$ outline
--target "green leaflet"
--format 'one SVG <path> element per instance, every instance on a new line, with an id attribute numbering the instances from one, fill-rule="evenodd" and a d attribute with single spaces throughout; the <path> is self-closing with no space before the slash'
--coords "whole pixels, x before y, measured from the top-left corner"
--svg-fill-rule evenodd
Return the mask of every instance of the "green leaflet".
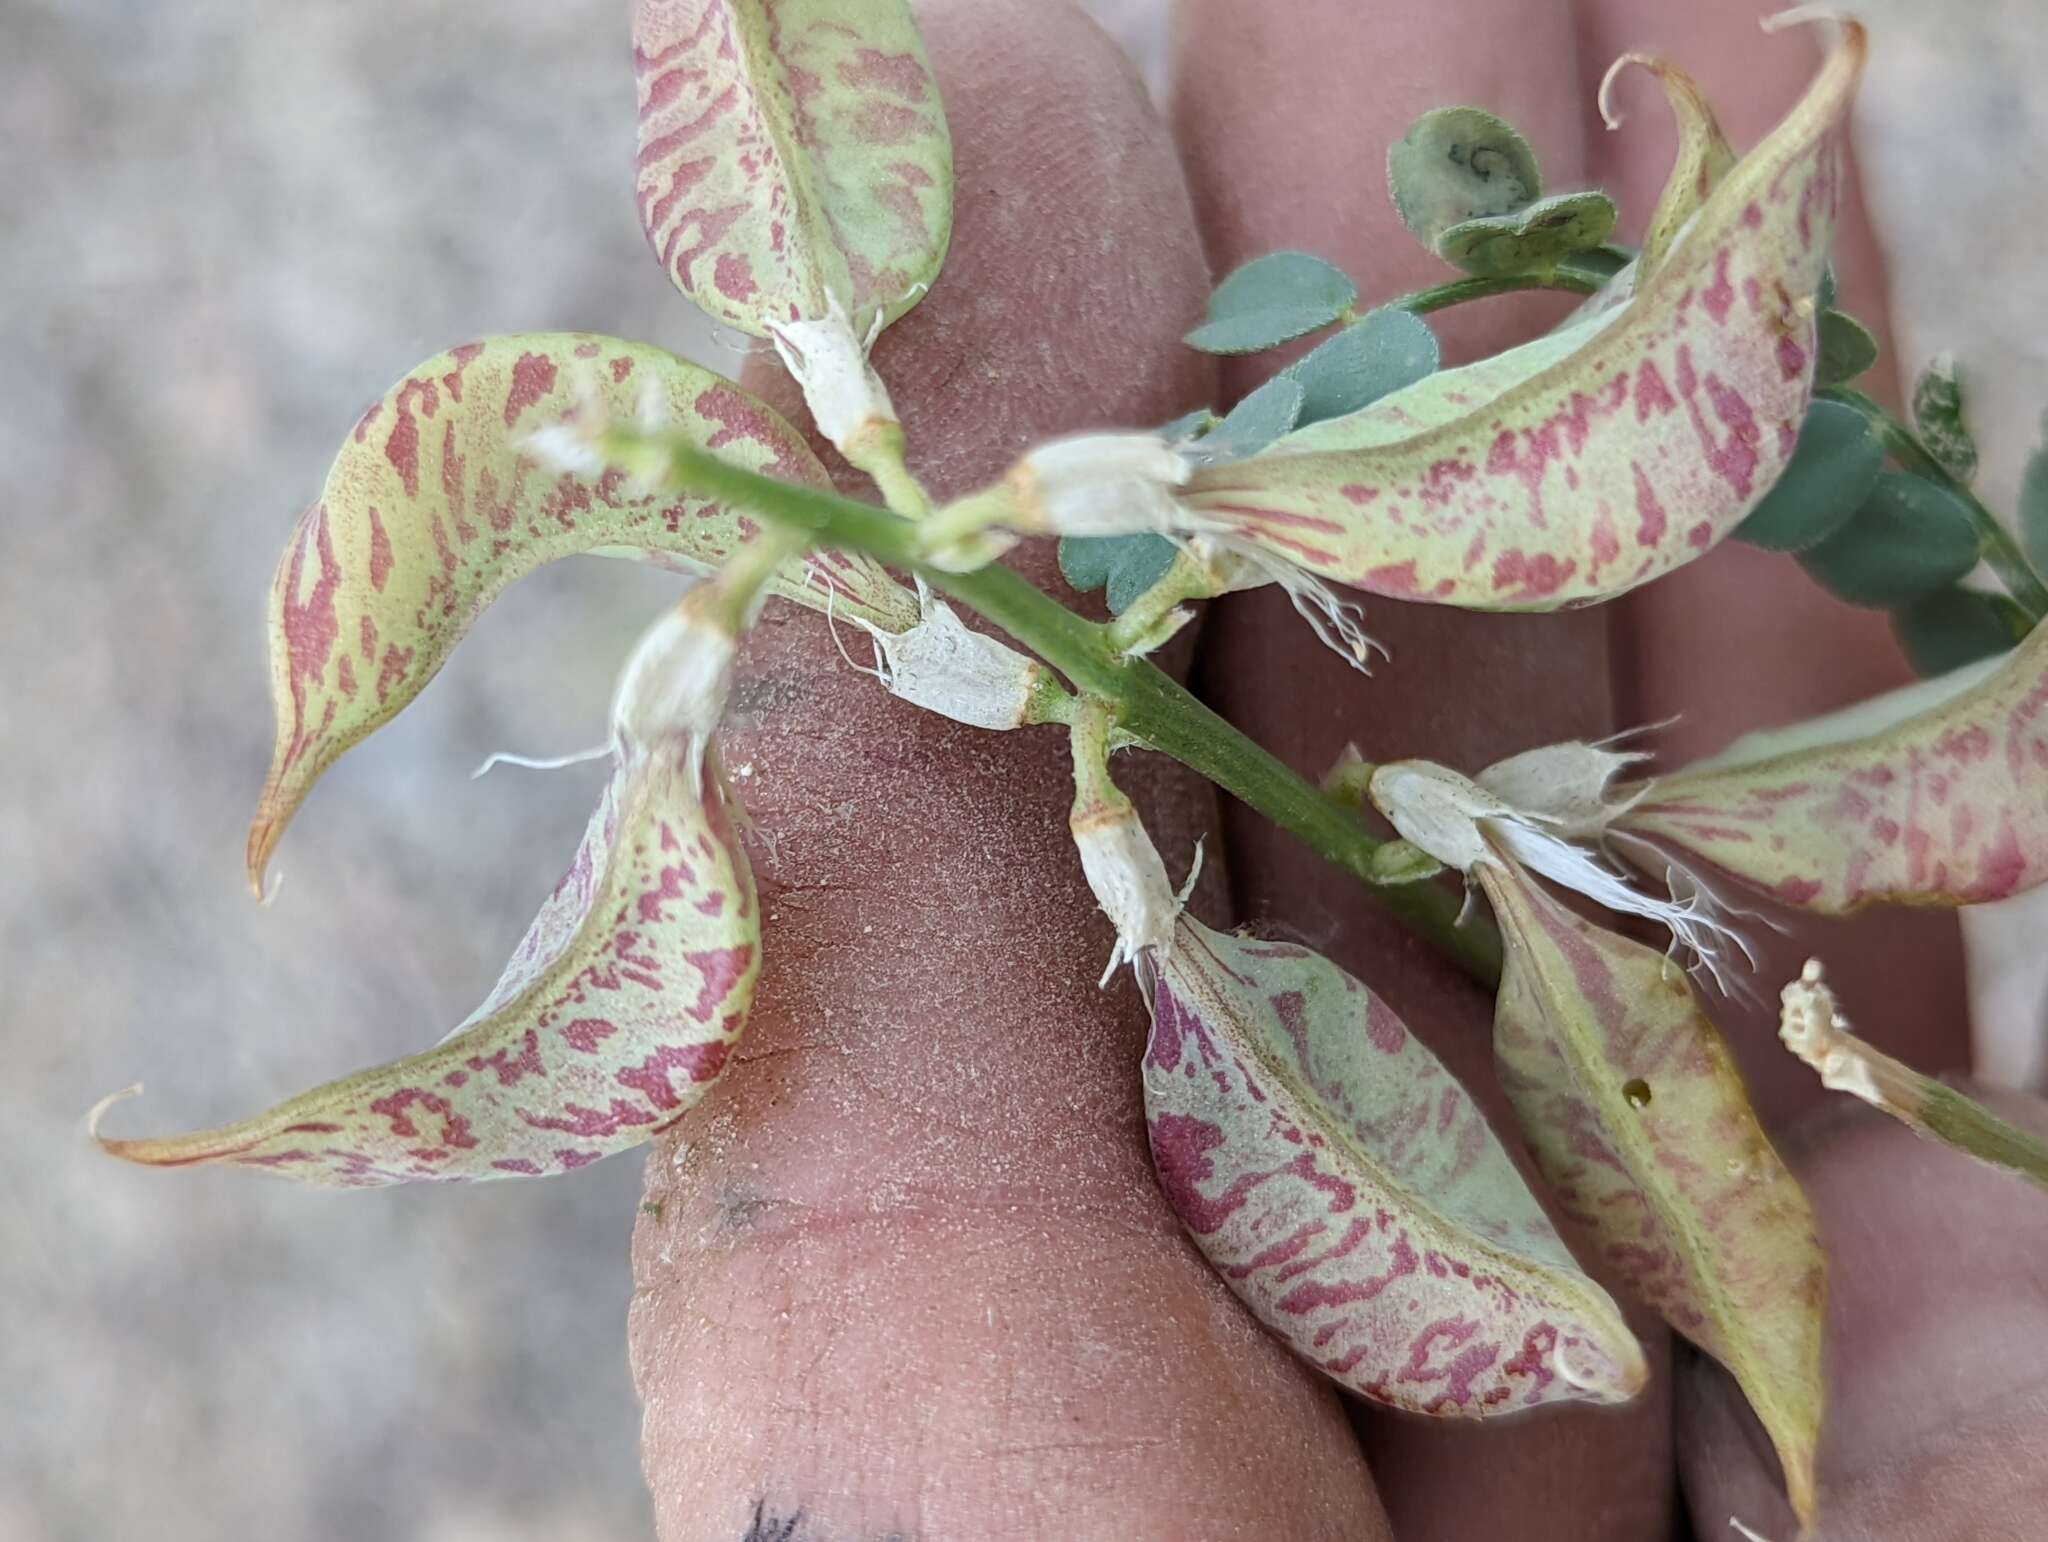
<path id="1" fill-rule="evenodd" d="M 821 321 L 837 299 L 862 337 L 876 315 L 890 321 L 912 307 L 938 273 L 949 239 L 952 215 L 952 153 L 944 112 L 909 6 L 900 0 L 639 0 L 632 25 L 640 120 L 636 183 L 641 222 L 665 270 L 684 292 L 712 317 L 759 337 L 770 322 Z"/>
<path id="2" fill-rule="evenodd" d="M 1864 373 L 1875 364 L 1879 355 L 1879 347 L 1873 334 L 1854 318 L 1841 311 L 1829 309 L 1821 313 L 1819 325 L 1819 359 L 1816 367 L 1815 384 L 1822 387 L 1842 384 Z"/>
<path id="3" fill-rule="evenodd" d="M 2026 634 L 2029 624 L 2025 611 L 2007 596 L 1959 587 L 1933 592 L 1892 614 L 1894 631 L 1915 672 L 1923 678 L 1934 678 L 2011 650 Z"/>
<path id="4" fill-rule="evenodd" d="M 1598 247 L 1612 234 L 1618 213 L 1612 200 L 1600 191 L 1582 191 L 1543 198 L 1510 213 L 1463 221 L 1442 233 L 1435 246 L 1440 256 L 1476 276 L 1491 276 L 1547 270 L 1564 256 Z"/>
<path id="5" fill-rule="evenodd" d="M 1215 464 L 1242 459 L 1257 454 L 1294 427 L 1307 395 L 1299 380 L 1284 372 L 1250 392 L 1213 428 L 1197 442 L 1191 454 L 1204 464 Z"/>
<path id="6" fill-rule="evenodd" d="M 275 844 L 314 783 L 344 751 L 397 715 L 436 674 L 478 615 L 511 583 L 549 561 L 581 552 L 643 557 L 690 572 L 705 572 L 725 559 L 754 529 L 744 516 L 714 500 L 642 494 L 619 472 L 558 472 L 544 466 L 525 448 L 532 434 L 575 415 L 585 391 L 611 416 L 630 420 L 648 406 L 692 440 L 747 468 L 821 488 L 830 480 L 800 434 L 759 400 L 715 374 L 651 347 L 582 334 L 523 334 L 464 345 L 420 364 L 363 414 L 280 560 L 268 609 L 277 746 L 248 843 L 249 874 L 256 888 Z M 917 621 L 915 599 L 866 558 L 824 552 L 773 586 L 785 596 L 899 632 Z"/>
<path id="7" fill-rule="evenodd" d="M 1232 271 L 1212 293 L 1205 322 L 1187 334 L 1185 341 L 1194 349 L 1217 354 L 1243 354 L 1267 349 L 1319 329 L 1342 317 L 1357 297 L 1356 285 L 1341 270 L 1305 252 L 1281 251 L 1257 258 Z"/>
<path id="8" fill-rule="evenodd" d="M 1705 1014 L 1684 972 L 1666 956 L 1570 914 L 1513 864 L 1487 861 L 1477 871 L 1503 928 L 1506 963 L 1497 1008 L 1495 1042 L 1501 1077 L 1531 1151 L 1564 1211 L 1597 1238 L 1606 1262 L 1674 1327 L 1732 1371 L 1778 1449 L 1794 1509 L 1809 1522 L 1815 1507 L 1813 1467 L 1824 1398 L 1821 1362 L 1825 1265 L 1810 1205 L 1763 1134 L 1727 1046 Z"/>
<path id="9" fill-rule="evenodd" d="M 1064 537 L 1058 545 L 1058 559 L 1062 574 L 1075 589 L 1084 593 L 1100 588 L 1106 589 L 1106 602 L 1112 614 L 1120 614 L 1140 595 L 1158 581 L 1173 564 L 1177 549 L 1171 541 L 1154 534 L 1100 537 Z"/>
<path id="10" fill-rule="evenodd" d="M 1161 430 L 1161 436 L 1170 442 L 1189 441 L 1191 455 L 1205 462 L 1218 462 L 1253 455 L 1293 427 L 1304 400 L 1303 388 L 1285 373 L 1250 392 L 1220 421 L 1205 410 L 1190 414 Z M 1173 542 L 1151 533 L 1100 537 L 1062 537 L 1057 558 L 1064 578 L 1082 593 L 1104 587 L 1109 611 L 1118 616 L 1168 571 L 1177 553 Z M 1196 438 L 1192 431 L 1205 423 L 1211 425 Z"/>
<path id="11" fill-rule="evenodd" d="M 1812 547 L 1840 529 L 1867 502 L 1876 485 L 1886 451 L 1867 415 L 1838 401 L 1815 400 L 1802 426 L 1794 453 L 1777 483 L 1733 533 L 1737 539 L 1771 550 L 1797 552 Z"/>
<path id="12" fill-rule="evenodd" d="M 1855 604 L 1884 609 L 1907 604 L 1957 581 L 1976 567 L 1981 555 L 1980 539 L 1966 503 L 1949 489 L 1908 472 L 1879 473 L 1869 496 L 1848 522 L 1797 557 L 1802 567 L 1828 591 Z"/>
<path id="13" fill-rule="evenodd" d="M 1398 213 L 1411 232 L 1434 251 L 1445 231 L 1470 220 L 1510 214 L 1538 199 L 1543 192 L 1539 163 L 1524 138 L 1502 119 L 1475 107 L 1446 107 L 1424 112 L 1389 150 L 1387 164 L 1389 188 Z"/>
<path id="14" fill-rule="evenodd" d="M 1299 416 L 1301 425 L 1312 424 L 1353 413 L 1434 373 L 1440 362 L 1440 348 L 1434 332 L 1423 319 L 1400 307 L 1383 307 L 1372 311 L 1323 342 L 1284 372 L 1302 386 L 1304 394 Z"/>
<path id="15" fill-rule="evenodd" d="M 1328 579 L 1384 595 L 1489 609 L 1549 609 L 1611 597 L 1694 559 L 1725 536 L 1761 500 L 1788 461 L 1812 392 L 1812 300 L 1823 273 L 1841 179 L 1840 137 L 1866 48 L 1861 30 L 1851 23 L 1798 106 L 1716 186 L 1662 264 L 1621 304 L 1492 360 L 1439 373 L 1348 416 L 1302 428 L 1251 460 L 1198 470 L 1178 496 L 1183 506 L 1288 561 Z"/>

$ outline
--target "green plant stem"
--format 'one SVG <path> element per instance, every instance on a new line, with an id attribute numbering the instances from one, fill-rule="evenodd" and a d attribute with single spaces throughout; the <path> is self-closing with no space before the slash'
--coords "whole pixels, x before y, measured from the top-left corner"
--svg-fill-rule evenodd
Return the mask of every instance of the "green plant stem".
<path id="1" fill-rule="evenodd" d="M 1373 860 L 1383 844 L 1356 815 L 1310 784 L 1144 659 L 1120 656 L 1104 626 L 1086 621 L 1009 569 L 993 564 L 962 574 L 921 565 L 917 525 L 873 506 L 749 473 L 682 441 L 668 443 L 676 477 L 694 489 L 745 507 L 784 527 L 801 531 L 814 543 L 860 551 L 887 564 L 918 570 L 931 586 L 987 618 L 1068 678 L 1075 688 L 1110 705 L 1120 729 L 1188 766 L 1279 825 L 1326 859 L 1361 879 L 1373 897 L 1485 985 L 1497 983 L 1502 962 L 1499 934 L 1490 921 L 1476 917 L 1459 926 L 1460 896 L 1438 883 L 1388 884 Z"/>
<path id="2" fill-rule="evenodd" d="M 1874 425 L 1888 452 L 1906 469 L 1946 488 L 1964 504 L 1977 530 L 1982 556 L 2035 625 L 2048 616 L 2048 588 L 2028 563 L 2013 535 L 1968 486 L 1954 477 L 1925 448 L 1910 428 L 1871 397 L 1847 387 L 1828 387 L 1816 394 L 1861 411 Z"/>
<path id="3" fill-rule="evenodd" d="M 1413 292 L 1388 303 L 1423 316 L 1467 301 L 1511 292 L 1549 290 L 1589 295 L 1601 288 L 1626 261 L 1626 254 L 1601 251 L 1573 255 L 1560 260 L 1551 270 L 1458 279 Z"/>
<path id="4" fill-rule="evenodd" d="M 1978 1102 L 1941 1083 L 1925 1078 L 1917 1121 L 1929 1135 L 1984 1162 L 2015 1174 L 2048 1193 L 2048 1145 L 1996 1116 Z"/>
<path id="5" fill-rule="evenodd" d="M 907 466 L 905 436 L 900 423 L 874 424 L 844 449 L 849 462 L 873 479 L 889 510 L 909 518 L 922 518 L 932 510 L 932 503 L 928 493 Z"/>

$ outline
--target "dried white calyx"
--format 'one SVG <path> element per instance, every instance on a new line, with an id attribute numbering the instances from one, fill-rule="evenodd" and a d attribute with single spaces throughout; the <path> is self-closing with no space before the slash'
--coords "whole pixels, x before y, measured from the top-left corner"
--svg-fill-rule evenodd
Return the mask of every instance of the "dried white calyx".
<path id="1" fill-rule="evenodd" d="M 1825 1088 L 1851 1094 L 1879 1108 L 1891 1110 L 1895 1103 L 1881 1084 L 1870 1051 L 1855 1038 L 1824 978 L 1820 960 L 1808 959 L 1798 980 L 1788 983 L 1781 992 L 1780 1038 L 1790 1051 L 1815 1070 Z"/>
<path id="2" fill-rule="evenodd" d="M 1176 894 L 1159 854 L 1132 805 L 1112 788 L 1110 796 L 1078 799 L 1069 823 L 1088 883 L 1098 903 L 1115 928 L 1118 939 L 1099 983 L 1105 987 L 1119 966 L 1149 952 L 1163 958 L 1171 945 L 1175 924 L 1199 869 L 1199 855 L 1186 885 Z"/>
<path id="3" fill-rule="evenodd" d="M 664 741 L 685 737 L 693 781 L 700 773 L 705 750 L 723 715 L 739 643 L 732 630 L 690 600 L 707 591 L 701 587 L 664 615 L 644 634 L 621 673 L 612 701 L 612 725 L 615 751 L 622 757 L 646 753 Z"/>
<path id="4" fill-rule="evenodd" d="M 864 621 L 855 621 L 873 638 L 877 660 L 872 672 L 886 689 L 905 701 L 961 723 L 992 730 L 1016 729 L 1030 721 L 1034 698 L 1051 674 L 1043 665 L 989 635 L 969 629 L 946 603 L 927 594 L 922 600 L 920 622 L 906 631 L 892 634 Z"/>
<path id="5" fill-rule="evenodd" d="M 1601 853 L 1576 842 L 1600 837 L 1616 805 L 1604 792 L 1616 758 L 1627 764 L 1626 754 L 1587 745 L 1563 745 L 1503 761 L 1476 780 L 1427 761 L 1392 762 L 1376 768 L 1369 785 L 1369 798 L 1408 842 L 1471 877 L 1483 863 L 1515 862 L 1616 912 L 1645 916 L 1668 928 L 1680 953 L 1697 960 L 1724 991 L 1734 988 L 1731 952 L 1755 961 L 1746 939 L 1727 921 L 1725 909 L 1698 876 L 1677 868 L 1668 869 L 1669 893 L 1644 893 Z M 1530 804 L 1504 795 L 1503 789 L 1520 793 Z"/>
<path id="6" fill-rule="evenodd" d="M 898 420 L 885 386 L 869 362 L 867 354 L 881 328 L 882 314 L 878 311 L 866 339 L 857 336 L 842 304 L 832 295 L 824 318 L 788 322 L 765 316 L 762 321 L 782 362 L 802 389 L 809 410 L 819 430 L 843 453 L 852 454 L 852 446 L 879 425 L 894 425 Z"/>
<path id="7" fill-rule="evenodd" d="M 1466 874 L 1494 856 L 1479 827 L 1483 819 L 1513 819 L 1516 809 L 1463 775 L 1431 762 L 1416 760 L 1380 764 L 1369 781 L 1369 798 L 1403 838 L 1446 865 Z"/>
<path id="8" fill-rule="evenodd" d="M 1085 536 L 1189 532 L 1213 528 L 1179 503 L 1174 493 L 1192 475 L 1188 456 L 1156 434 L 1092 434 L 1051 441 L 1027 453 L 1007 475 L 1008 490 L 1014 502 L 1013 526 L 1025 532 Z"/>
<path id="9" fill-rule="evenodd" d="M 1617 796 L 1611 787 L 1616 776 L 1651 757 L 1646 752 L 1613 748 L 1614 738 L 1594 743 L 1576 741 L 1540 747 L 1500 760 L 1476 774 L 1475 783 L 1525 814 L 1549 820 L 1559 835 L 1594 840 L 1604 835 L 1613 819 L 1638 802 L 1647 790 L 1646 784 Z"/>

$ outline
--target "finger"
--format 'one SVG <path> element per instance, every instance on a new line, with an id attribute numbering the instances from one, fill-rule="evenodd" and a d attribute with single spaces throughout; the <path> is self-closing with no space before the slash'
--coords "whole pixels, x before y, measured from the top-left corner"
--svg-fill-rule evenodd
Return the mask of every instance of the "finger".
<path id="1" fill-rule="evenodd" d="M 1829 1414 L 1819 1454 L 1821 1522 L 1814 1542 L 1928 1542 L 2035 1534 L 2048 1489 L 2048 1297 L 2041 1289 L 2040 1260 L 2048 1254 L 2048 1204 L 2026 1184 L 1927 1141 L 1882 1115 L 1853 1105 L 1819 1109 L 1788 1152 L 1813 1200 L 1830 1258 L 1828 1317 Z M 1681 1461 L 1692 1520 L 1701 1537 L 1725 1534 L 1730 1514 L 1769 1537 L 1791 1537 L 1797 1529 L 1780 1493 L 1768 1443 L 1724 1371 L 1696 1359 L 1679 1376 Z M 2048 1135 L 2048 1105 L 2023 1095 L 1970 1089 L 2005 1119 Z"/>
<path id="2" fill-rule="evenodd" d="M 1455 101 L 1487 106 L 1521 127 L 1559 187 L 1580 180 L 1580 88 L 1565 3 L 1490 0 L 1361 8 L 1350 0 L 1302 0 L 1283 8 L 1184 0 L 1177 12 L 1174 121 L 1214 272 L 1273 249 L 1307 248 L 1351 271 L 1369 303 L 1450 275 L 1399 224 L 1385 190 L 1384 153 L 1418 112 Z M 1421 754 L 1467 768 L 1552 739 L 1601 736 L 1612 728 L 1605 617 L 1599 610 L 1544 617 L 1485 616 L 1376 600 L 1367 620 L 1394 655 L 1368 682 L 1316 645 L 1282 598 L 1268 590 L 1218 605 L 1202 644 L 1201 684 L 1218 709 L 1297 768 L 1316 775 L 1352 740 L 1370 760 Z M 1362 1439 L 1398 1534 L 1415 1537 L 1642 1538 L 1659 1536 L 1671 1503 L 1666 1381 L 1620 1416 L 1571 1409 L 1506 1425 L 1464 1429 L 1374 1413 L 1361 1416 Z M 1503 1123 L 1505 1106 L 1492 1077 L 1490 999 L 1371 906 L 1354 881 L 1315 861 L 1255 816 L 1225 805 L 1227 848 L 1241 920 L 1306 941 L 1372 983 Z M 1534 306 L 1491 303 L 1438 318 L 1452 356 L 1496 351 L 1560 312 L 1556 298 Z M 1226 385 L 1241 391 L 1262 367 L 1254 361 L 1228 371 Z M 1660 1353 L 1663 1332 L 1644 1319 L 1645 1342 Z"/>
<path id="3" fill-rule="evenodd" d="M 1656 739 L 1663 763 L 1675 767 L 1711 753 L 1751 728 L 1798 720 L 1891 689 L 1911 677 L 1883 616 L 1833 600 L 1785 557 L 1732 542 L 1621 602 L 1620 709 L 1631 724 L 1678 720 Z M 1787 931 L 1753 928 L 1763 954 L 1757 1003 L 1729 1003 L 1719 1012 L 1766 1116 L 1776 1119 L 1813 1104 L 1822 1093 L 1814 1079 L 1778 1051 L 1772 1036 L 1774 984 L 1794 977 L 1805 958 L 1819 953 L 1848 993 L 1896 1002 L 1895 1034 L 1878 1042 L 1912 1063 L 1932 1071 L 1967 1064 L 1968 1040 L 1959 928 L 1947 912 L 1883 909 L 1847 922 L 1821 923 L 1773 908 L 1769 915 Z M 1737 148 L 1761 138 L 1796 96 L 1816 65 L 1817 44 L 1802 31 L 1766 37 L 1756 18 L 1783 7 L 1775 0 L 1730 0 L 1707 6 L 1675 7 L 1652 0 L 1581 0 L 1584 73 L 1592 80 L 1622 51 L 1650 51 L 1669 57 L 1698 79 Z M 1670 167 L 1674 134 L 1660 93 L 1646 72 L 1618 78 L 1614 91 L 1625 125 L 1611 134 L 1589 125 L 1594 178 L 1617 196 L 1627 224 L 1642 225 Z M 1877 391 L 1894 398 L 1883 263 L 1853 179 L 1833 245 L 1842 305 L 1874 328 L 1887 345 Z"/>
<path id="4" fill-rule="evenodd" d="M 719 1090 L 651 1159 L 636 1258 L 631 1354 L 645 1409 L 642 1453 L 664 1538 L 757 1536 L 1112 1537 L 1204 1535 L 1373 1536 L 1372 1492 L 1334 1401 L 1239 1313 L 1167 1214 L 1150 1172 L 1138 1099 L 1141 1010 L 1128 984 L 1099 994 L 1094 979 L 1110 944 L 1069 849 L 1065 746 L 1055 733 L 974 734 L 901 706 L 849 676 L 814 618 L 772 612 L 752 639 L 734 695 L 726 758 L 769 844 L 759 853 L 767 964 L 749 1038 Z M 1199 311 L 1204 276 L 1171 150 L 1122 61 L 1074 11 L 1039 0 L 958 1 L 923 16 L 955 133 L 959 199 L 952 255 L 936 290 L 876 349 L 923 468 L 943 494 L 994 475 L 1029 438 L 1101 422 L 1159 423 L 1207 391 L 1175 340 Z M 1184 862 L 1207 805 L 1185 780 L 1119 760 L 1163 848 Z"/>

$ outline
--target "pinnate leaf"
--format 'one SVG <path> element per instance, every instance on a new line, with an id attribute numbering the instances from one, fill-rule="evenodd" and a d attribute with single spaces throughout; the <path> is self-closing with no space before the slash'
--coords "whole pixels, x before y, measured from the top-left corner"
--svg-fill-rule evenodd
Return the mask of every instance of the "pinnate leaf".
<path id="1" fill-rule="evenodd" d="M 1824 269 L 1841 179 L 1841 133 L 1866 49 L 1861 29 L 1852 23 L 1798 105 L 1713 191 L 1663 265 L 1640 282 L 1627 302 L 1489 361 L 1436 374 L 1352 414 L 1300 429 L 1252 460 L 1198 470 L 1178 497 L 1196 513 L 1320 576 L 1375 593 L 1488 609 L 1548 609 L 1611 597 L 1694 559 L 1730 532 L 1762 498 L 1788 462 L 1811 395 L 1812 327 L 1803 319 Z"/>
<path id="2" fill-rule="evenodd" d="M 1595 926 L 1568 911 L 1512 864 L 1485 863 L 1477 870 L 1504 932 L 1505 970 L 1497 1006 L 1495 1044 L 1501 1077 L 1531 1151 L 1565 1213 L 1597 1237 L 1606 1264 L 1675 1328 L 1730 1369 L 1777 1447 L 1794 1507 L 1808 1521 L 1814 1509 L 1813 1465 L 1822 1412 L 1821 1346 L 1825 1267 L 1809 1204 L 1762 1131 L 1727 1045 L 1704 1012 L 1685 973 L 1663 954 Z"/>
<path id="3" fill-rule="evenodd" d="M 275 843 L 317 779 L 343 752 L 398 714 L 433 678 L 478 615 L 514 581 L 549 561 L 579 552 L 644 557 L 690 572 L 706 572 L 737 548 L 754 527 L 738 511 L 700 497 L 644 495 L 618 472 L 557 471 L 533 458 L 530 436 L 594 405 L 615 417 L 632 418 L 650 406 L 695 442 L 748 469 L 825 489 L 830 479 L 799 433 L 757 399 L 715 374 L 652 347 L 581 334 L 525 334 L 464 345 L 419 365 L 362 416 L 332 465 L 320 497 L 302 518 L 274 578 L 268 616 L 278 740 L 247 849 L 251 882 L 257 886 Z M 918 619 L 913 597 L 866 558 L 825 553 L 774 584 L 782 595 L 900 631 Z"/>
<path id="4" fill-rule="evenodd" d="M 1454 106 L 1425 111 L 1388 151 L 1388 181 L 1397 212 L 1411 231 L 1434 251 L 1445 230 L 1474 219 L 1509 214 L 1537 200 L 1543 189 L 1537 158 L 1521 135 L 1503 120 L 1479 108 Z"/>
<path id="5" fill-rule="evenodd" d="M 1869 497 L 1846 523 L 1798 557 L 1803 568 L 1830 593 L 1856 604 L 1884 609 L 1906 604 L 1955 582 L 1976 567 L 1980 557 L 1980 541 L 1967 504 L 1951 490 L 1911 473 L 1885 472 L 1878 474 Z"/>
<path id="6" fill-rule="evenodd" d="M 1270 348 L 1324 327 L 1342 316 L 1357 297 L 1356 286 L 1348 276 L 1324 260 L 1303 252 L 1285 251 L 1265 255 L 1241 266 L 1224 279 L 1211 296 L 1207 319 L 1184 338 L 1190 347 L 1216 354 L 1242 354 Z"/>
<path id="7" fill-rule="evenodd" d="M 1794 453 L 1776 484 L 1733 534 L 1742 541 L 1771 550 L 1802 551 L 1831 536 L 1854 516 L 1874 491 L 1886 452 L 1868 416 L 1847 404 L 1823 399 L 1814 401 L 1802 426 Z"/>
<path id="8" fill-rule="evenodd" d="M 160 1166 L 238 1164 L 314 1185 L 371 1186 L 420 1180 L 473 1180 L 562 1173 L 648 1140 L 700 1099 L 722 1069 L 745 1023 L 760 961 L 760 918 L 749 867 L 702 747 L 683 734 L 617 743 L 612 777 L 570 869 L 542 909 L 489 997 L 456 1032 L 431 1050 L 315 1088 L 246 1121 L 179 1137 L 100 1140 L 108 1152 L 134 1162 Z"/>
<path id="9" fill-rule="evenodd" d="M 633 31 L 639 117 L 636 198 L 647 239 L 677 286 L 712 317 L 758 337 L 771 321 L 822 320 L 836 298 L 861 336 L 877 313 L 889 321 L 910 308 L 937 274 L 947 246 L 952 218 L 952 155 L 944 110 L 908 4 L 895 0 L 637 0 Z"/>
<path id="10" fill-rule="evenodd" d="M 1440 347 L 1434 332 L 1422 318 L 1397 306 L 1375 309 L 1316 347 L 1284 372 L 1301 384 L 1304 394 L 1298 422 L 1307 425 L 1353 413 L 1432 374 L 1440 363 Z"/>
<path id="11" fill-rule="evenodd" d="M 2042 796 L 2042 768 L 2048 765 L 2048 628 L 2036 628 L 2014 652 L 1803 725 L 1750 736 L 1714 760 L 1655 782 L 1618 822 L 1619 827 L 1716 865 L 1797 907 L 1837 914 L 1874 902 L 1955 905 L 1993 901 L 2032 888 L 2048 876 L 2048 799 Z"/>
<path id="12" fill-rule="evenodd" d="M 1142 1066 L 1149 1133 L 1161 1189 L 1213 1266 L 1260 1320 L 1310 1363 L 1356 1394 L 1418 1413 L 1480 1418 L 1565 1399 L 1625 1401 L 1648 1375 L 1641 1351 L 1611 1300 L 1575 1263 L 1470 1098 L 1383 1002 L 1336 966 L 1298 946 L 1220 935 L 1182 916 L 1169 954 L 1156 960 L 1152 1031 Z"/>

